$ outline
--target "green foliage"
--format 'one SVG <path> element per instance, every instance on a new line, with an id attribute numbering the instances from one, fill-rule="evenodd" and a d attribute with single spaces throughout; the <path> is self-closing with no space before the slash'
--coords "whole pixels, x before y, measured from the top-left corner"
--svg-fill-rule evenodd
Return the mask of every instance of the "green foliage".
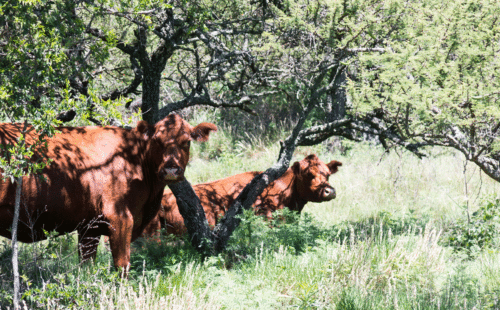
<path id="1" fill-rule="evenodd" d="M 83 268 L 75 272 L 65 272 L 56 274 L 42 286 L 37 285 L 25 291 L 22 298 L 35 309 L 42 309 L 49 305 L 64 305 L 81 308 L 93 306 L 97 306 L 99 301 L 95 298 L 100 292 L 102 288 L 102 282 L 114 282 L 119 281 L 119 274 L 110 270 L 109 266 L 101 264 L 97 264 L 88 268 Z"/>
<path id="2" fill-rule="evenodd" d="M 34 101 L 36 105 L 45 98 L 52 98 L 56 93 L 58 88 L 53 86 L 65 80 L 73 70 L 73 66 L 68 66 L 65 50 L 71 47 L 75 42 L 71 39 L 77 34 L 83 30 L 84 24 L 73 23 L 69 15 L 74 5 L 72 1 L 52 1 L 48 3 L 35 1 L 31 3 L 20 1 L 7 1 L 1 7 L 3 19 L 2 23 L 6 28 L 2 29 L 2 45 L 0 49 L 5 56 L 0 59 L 0 80 L 3 111 L 8 107 L 15 110 L 19 114 L 23 114 L 27 102 Z"/>
<path id="3" fill-rule="evenodd" d="M 235 262 L 258 259 L 260 249 L 264 247 L 266 251 L 274 252 L 284 248 L 290 253 L 294 253 L 298 254 L 310 250 L 317 245 L 317 241 L 322 239 L 324 240 L 328 238 L 329 232 L 328 228 L 324 227 L 308 214 L 301 215 L 286 208 L 273 213 L 273 220 L 270 222 L 261 216 L 256 216 L 252 210 L 245 211 L 241 218 L 242 222 L 231 237 L 229 244 L 224 254 L 223 261 L 231 266 Z"/>
<path id="4" fill-rule="evenodd" d="M 455 223 L 451 226 L 447 232 L 447 242 L 457 251 L 463 251 L 470 256 L 476 256 L 483 249 L 499 245 L 500 237 L 500 200 L 498 198 L 483 205 L 475 212 L 472 215 L 469 222 L 467 218 L 462 217 Z"/>
<path id="5" fill-rule="evenodd" d="M 500 39 L 500 25 L 496 17 L 500 12 L 500 8 L 495 1 L 477 1 L 463 0 L 445 4 L 435 0 L 427 0 L 408 4 L 402 1 L 387 1 L 382 4 L 384 15 L 392 11 L 398 15 L 398 19 L 390 19 L 373 27 L 387 27 L 394 30 L 384 39 L 387 43 L 384 53 L 364 53 L 359 58 L 359 66 L 354 69 L 358 74 L 350 83 L 349 87 L 354 109 L 359 113 L 372 112 L 375 108 L 383 111 L 387 121 L 405 130 L 400 130 L 400 134 L 408 138 L 423 139 L 437 143 L 446 140 L 444 133 L 450 131 L 454 126 L 469 135 L 472 142 L 481 145 L 491 143 L 489 135 L 483 133 L 492 131 L 500 115 L 499 97 L 500 81 L 496 73 L 500 65 L 497 55 Z"/>

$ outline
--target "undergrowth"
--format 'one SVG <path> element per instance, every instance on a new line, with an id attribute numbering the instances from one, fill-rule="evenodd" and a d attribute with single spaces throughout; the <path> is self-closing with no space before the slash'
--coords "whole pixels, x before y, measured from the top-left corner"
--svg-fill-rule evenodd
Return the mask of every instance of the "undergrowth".
<path id="1" fill-rule="evenodd" d="M 466 253 L 469 257 L 477 256 L 483 249 L 498 248 L 500 244 L 500 199 L 497 198 L 492 201 L 485 202 L 482 206 L 469 217 L 461 217 L 449 226 L 446 239 L 449 245 L 453 247 L 455 251 Z"/>

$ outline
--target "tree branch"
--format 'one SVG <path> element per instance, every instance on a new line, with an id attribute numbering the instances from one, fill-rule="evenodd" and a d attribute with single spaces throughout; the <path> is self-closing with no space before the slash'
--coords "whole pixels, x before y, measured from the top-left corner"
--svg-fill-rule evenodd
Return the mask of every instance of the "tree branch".
<path id="1" fill-rule="evenodd" d="M 137 89 L 142 82 L 143 73 L 137 61 L 137 59 L 130 55 L 131 66 L 132 64 L 132 69 L 134 73 L 134 77 L 133 81 L 129 85 L 124 88 L 120 90 L 115 90 L 105 95 L 100 96 L 100 99 L 105 100 L 114 100 L 122 96 L 126 96 L 131 93 L 136 93 Z"/>
<path id="2" fill-rule="evenodd" d="M 164 107 L 159 110 L 159 117 L 162 118 L 173 112 L 189 107 L 197 105 L 203 105 L 215 107 L 228 107 L 237 108 L 250 114 L 255 115 L 256 113 L 250 107 L 246 106 L 251 102 L 252 98 L 256 98 L 263 95 L 261 94 L 252 94 L 246 95 L 242 97 L 238 101 L 233 103 L 222 100 L 216 100 L 212 99 L 209 95 L 204 94 L 200 94 L 196 92 L 192 92 L 190 95 L 178 101 L 170 103 Z M 273 91 L 268 93 L 274 93 Z"/>

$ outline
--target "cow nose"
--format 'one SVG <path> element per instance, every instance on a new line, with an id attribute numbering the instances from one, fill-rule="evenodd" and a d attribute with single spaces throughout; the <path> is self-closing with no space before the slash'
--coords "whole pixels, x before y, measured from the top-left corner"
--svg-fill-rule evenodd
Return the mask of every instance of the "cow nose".
<path id="1" fill-rule="evenodd" d="M 168 181 L 173 181 L 178 179 L 183 175 L 184 169 L 180 167 L 173 167 L 169 166 L 171 167 L 166 167 L 163 172 L 164 174 L 164 179 Z"/>
<path id="2" fill-rule="evenodd" d="M 330 187 L 327 187 L 324 189 L 323 198 L 328 200 L 336 198 L 336 193 L 334 188 Z"/>

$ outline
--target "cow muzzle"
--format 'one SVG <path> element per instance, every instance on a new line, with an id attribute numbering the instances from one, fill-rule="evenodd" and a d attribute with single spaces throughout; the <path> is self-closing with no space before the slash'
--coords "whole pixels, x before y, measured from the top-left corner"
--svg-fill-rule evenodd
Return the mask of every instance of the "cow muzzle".
<path id="1" fill-rule="evenodd" d="M 323 200 L 327 200 L 326 201 L 336 198 L 336 192 L 334 188 L 330 187 L 326 187 L 323 191 Z"/>
<path id="2" fill-rule="evenodd" d="M 183 177 L 184 169 L 183 169 L 180 167 L 167 167 L 162 170 L 162 178 L 166 181 L 172 182 L 173 181 L 180 181 Z"/>

